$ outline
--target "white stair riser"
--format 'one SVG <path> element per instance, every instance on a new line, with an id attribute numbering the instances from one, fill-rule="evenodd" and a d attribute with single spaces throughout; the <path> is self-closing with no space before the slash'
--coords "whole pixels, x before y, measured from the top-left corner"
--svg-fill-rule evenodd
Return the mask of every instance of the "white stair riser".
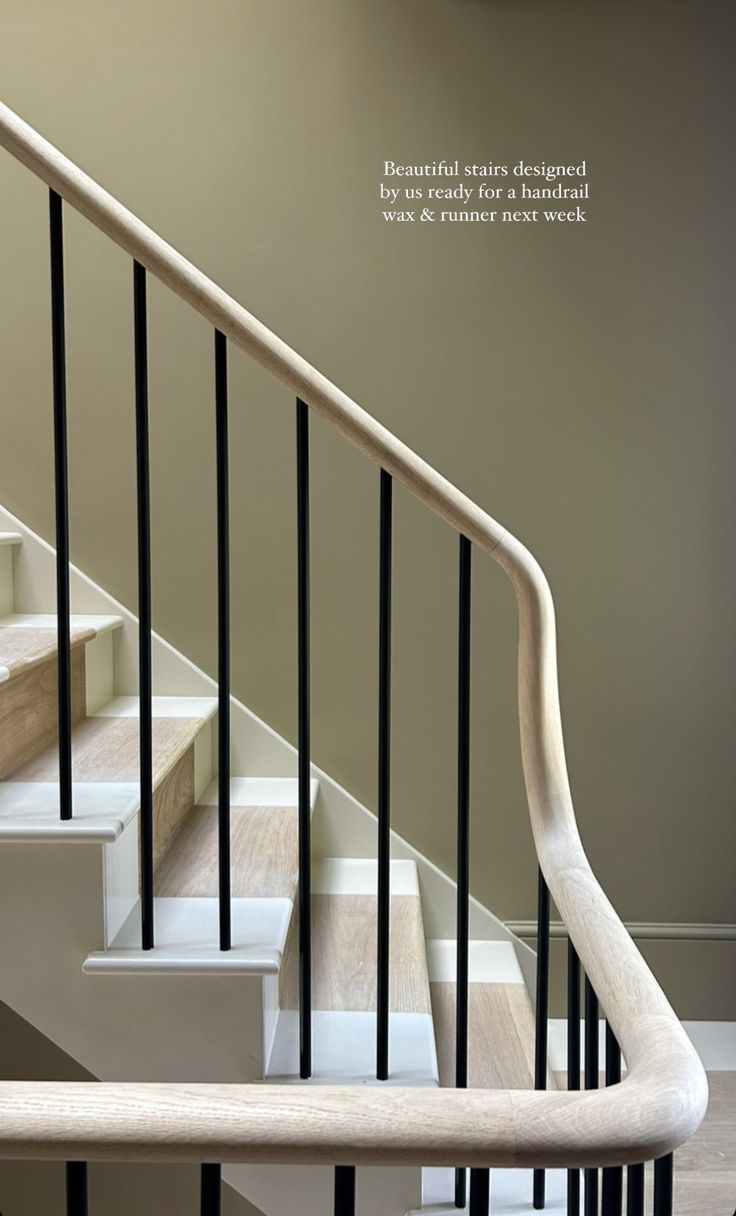
<path id="1" fill-rule="evenodd" d="M 86 675 L 86 708 L 88 716 L 94 714 L 114 697 L 114 644 L 115 636 L 112 630 L 99 635 L 86 644 L 85 651 Z"/>
<path id="2" fill-rule="evenodd" d="M 0 616 L 9 615 L 13 610 L 13 545 L 0 545 Z"/>

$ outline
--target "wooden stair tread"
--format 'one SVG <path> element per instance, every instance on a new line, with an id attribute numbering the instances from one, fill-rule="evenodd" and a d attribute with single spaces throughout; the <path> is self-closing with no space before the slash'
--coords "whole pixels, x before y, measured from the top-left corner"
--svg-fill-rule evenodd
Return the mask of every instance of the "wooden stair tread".
<path id="1" fill-rule="evenodd" d="M 534 1059 L 534 1016 L 526 986 L 521 983 L 470 983 L 469 988 L 468 1085 L 474 1088 L 533 1089 Z M 430 984 L 441 1086 L 453 1086 L 455 1082 L 455 1024 L 456 986 L 449 982 Z"/>
<path id="2" fill-rule="evenodd" d="M 80 722 L 73 731 L 73 778 L 75 782 L 94 782 L 98 783 L 135 782 L 139 779 L 139 725 L 137 717 L 92 716 Z M 177 761 L 193 742 L 202 727 L 202 718 L 169 718 L 155 717 L 153 723 L 154 786 L 161 783 Z M 58 782 L 58 747 L 52 744 L 6 777 L 7 782 Z"/>
<path id="3" fill-rule="evenodd" d="M 243 807 L 231 805 L 231 879 L 233 896 L 257 898 L 269 897 L 294 899 L 296 894 L 298 865 L 298 812 L 296 806 L 278 807 Z M 186 819 L 156 872 L 156 891 L 160 897 L 216 897 L 219 889 L 218 868 L 218 812 L 216 806 L 195 806 Z"/>
<path id="4" fill-rule="evenodd" d="M 317 893 L 312 898 L 313 966 L 313 1009 L 326 1011 L 374 1012 L 376 1007 L 377 901 L 375 896 L 363 894 L 331 894 Z M 390 1011 L 400 1013 L 431 1013 L 421 906 L 418 895 L 394 895 L 391 899 L 390 973 Z M 289 1010 L 298 1009 L 298 930 L 295 916 L 284 956 L 281 978 L 281 1008 Z"/>
<path id="5" fill-rule="evenodd" d="M 56 630 L 50 627 L 27 627 L 9 626 L 0 621 L 0 681 L 10 680 L 47 660 L 55 658 L 57 653 L 57 637 Z M 71 645 L 73 649 L 85 644 L 96 636 L 95 630 L 88 627 L 71 629 Z"/>

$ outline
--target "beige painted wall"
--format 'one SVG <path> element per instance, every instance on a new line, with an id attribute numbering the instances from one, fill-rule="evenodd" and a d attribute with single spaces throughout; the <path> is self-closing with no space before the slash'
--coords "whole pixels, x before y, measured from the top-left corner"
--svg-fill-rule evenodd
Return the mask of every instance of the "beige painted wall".
<path id="1" fill-rule="evenodd" d="M 3 0 L 0 74 L 6 100 L 370 410 L 527 541 L 547 569 L 557 598 L 567 746 L 579 820 L 595 867 L 624 918 L 638 921 L 735 922 L 733 561 L 732 200 L 727 136 L 734 6 L 726 0 L 624 0 L 616 4 L 576 0 L 269 0 L 130 0 L 125 5 L 86 0 Z M 136 600 L 130 272 L 127 259 L 72 214 L 67 224 L 72 543 L 75 560 L 127 604 Z M 377 472 L 317 424 L 313 431 L 314 749 L 317 760 L 370 805 L 375 803 Z M 156 627 L 199 664 L 215 670 L 212 343 L 207 327 L 154 284 L 150 304 Z M 293 405 L 238 355 L 232 363 L 234 679 L 235 692 L 281 732 L 295 736 Z M 454 869 L 455 543 L 450 533 L 400 492 L 396 501 L 395 818 L 396 827 L 447 870 Z M 2 156 L 3 264 L 0 297 L 0 500 L 48 537 L 52 528 L 45 189 Z M 513 603 L 502 574 L 476 560 L 472 891 L 503 917 L 528 920 L 534 913 L 534 862 L 521 782 L 515 713 Z M 383 161 L 439 158 L 588 160 L 592 182 L 591 223 L 567 228 L 389 227 L 380 220 L 376 181 Z M 680 1007 L 689 1016 L 734 1016 L 724 975 L 736 948 L 724 946 Z"/>

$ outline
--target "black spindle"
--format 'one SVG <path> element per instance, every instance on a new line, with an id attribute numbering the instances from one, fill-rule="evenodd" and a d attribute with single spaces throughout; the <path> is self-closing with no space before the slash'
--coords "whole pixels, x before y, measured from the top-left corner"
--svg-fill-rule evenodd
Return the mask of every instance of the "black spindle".
<path id="1" fill-rule="evenodd" d="M 473 1168 L 470 1172 L 470 1193 L 469 1216 L 488 1216 L 490 1197 L 490 1170 L 483 1168 Z"/>
<path id="2" fill-rule="evenodd" d="M 86 1162 L 75 1161 L 66 1163 L 66 1210 L 67 1216 L 88 1216 L 88 1171 Z"/>
<path id="3" fill-rule="evenodd" d="M 623 1167 L 605 1167 L 602 1171 L 602 1216 L 621 1216 L 623 1201 Z M 622 1072 L 622 1060 L 620 1047 L 610 1026 L 606 1021 L 605 1032 L 605 1080 L 606 1086 L 620 1083 Z"/>
<path id="4" fill-rule="evenodd" d="M 536 989 L 536 1011 L 535 1066 L 534 1074 L 536 1090 L 545 1090 L 547 1086 L 548 1052 L 549 972 L 550 926 L 550 899 L 548 887 L 540 868 L 538 879 L 537 956 Z M 533 1206 L 535 1210 L 543 1209 L 545 1205 L 546 1176 L 544 1170 L 538 1169 L 533 1172 Z"/>
<path id="5" fill-rule="evenodd" d="M 377 940 L 377 1079 L 386 1080 L 389 1074 L 389 966 L 390 940 L 390 768 L 391 666 L 392 517 L 392 476 L 382 469 L 380 475 L 379 626 L 379 718 L 378 741 L 378 809 Z"/>
<path id="6" fill-rule="evenodd" d="M 138 542 L 139 654 L 140 811 L 140 870 L 142 931 L 142 949 L 153 949 L 154 941 L 153 836 L 153 750 L 152 746 L 151 569 L 150 480 L 148 405 L 148 369 L 146 272 L 141 263 L 134 261 L 134 318 Z"/>
<path id="7" fill-rule="evenodd" d="M 50 234 L 53 410 L 54 434 L 57 623 L 59 791 L 60 818 L 69 821 L 73 814 L 72 771 L 72 703 L 71 680 L 68 463 L 66 369 L 63 231 L 62 198 L 56 191 L 49 191 Z"/>
<path id="8" fill-rule="evenodd" d="M 580 1031 L 580 1000 L 581 996 L 580 965 L 578 956 L 572 942 L 568 937 L 567 1006 L 567 1089 L 575 1091 L 580 1089 L 581 1050 Z M 580 1216 L 580 1169 L 568 1169 L 567 1174 L 567 1216 Z"/>
<path id="9" fill-rule="evenodd" d="M 654 1164 L 654 1183 L 653 1216 L 673 1216 L 674 1182 L 673 1156 L 671 1153 L 656 1160 Z"/>
<path id="10" fill-rule="evenodd" d="M 595 1089 L 599 1088 L 599 1045 L 598 1000 L 590 981 L 586 975 L 585 984 L 585 1089 Z M 584 1208 L 585 1216 L 596 1216 L 598 1208 L 598 1170 L 590 1168 L 585 1170 L 585 1191 Z"/>
<path id="11" fill-rule="evenodd" d="M 200 1216 L 220 1216 L 221 1210 L 221 1166 L 217 1164 L 206 1163 L 201 1165 L 200 1206 Z"/>
<path id="12" fill-rule="evenodd" d="M 355 1167 L 345 1166 L 339 1166 L 335 1168 L 334 1192 L 334 1216 L 355 1216 L 356 1184 L 356 1172 Z"/>
<path id="13" fill-rule="evenodd" d="M 297 533 L 298 589 L 298 755 L 299 847 L 299 976 L 300 998 L 300 1078 L 305 1079 L 311 1075 L 312 1066 L 311 1019 L 311 805 L 310 786 L 311 764 L 310 695 L 310 565 L 309 542 L 309 422 L 308 405 L 297 398 Z"/>
<path id="14" fill-rule="evenodd" d="M 215 330 L 216 457 L 217 493 L 217 570 L 218 592 L 218 837 L 220 950 L 231 950 L 231 852 L 230 829 L 230 578 L 229 555 L 229 473 L 227 343 L 224 334 Z"/>
<path id="15" fill-rule="evenodd" d="M 627 1166 L 626 1211 L 627 1216 L 644 1216 L 645 1200 L 645 1167 L 642 1163 Z"/>
<path id="16" fill-rule="evenodd" d="M 457 856 L 456 965 L 456 1015 L 455 1082 L 457 1088 L 466 1088 L 468 1082 L 469 929 L 470 759 L 470 667 L 471 645 L 471 542 L 461 534 L 459 541 L 459 611 L 458 634 L 458 760 L 457 779 L 458 801 Z M 455 1207 L 464 1209 L 467 1196 L 467 1175 L 465 1169 L 457 1169 L 455 1175 Z"/>

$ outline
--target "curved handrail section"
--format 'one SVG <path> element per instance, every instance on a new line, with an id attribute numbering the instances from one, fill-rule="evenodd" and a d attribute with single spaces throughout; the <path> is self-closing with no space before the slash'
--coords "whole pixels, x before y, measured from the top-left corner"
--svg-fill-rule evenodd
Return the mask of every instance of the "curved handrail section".
<path id="1" fill-rule="evenodd" d="M 652 1159 L 674 1150 L 695 1132 L 705 1113 L 708 1094 L 704 1070 L 677 1017 L 594 876 L 579 838 L 568 780 L 559 703 L 554 609 L 549 585 L 538 563 L 518 540 L 315 369 L 1 102 L 0 144 L 145 267 L 442 518 L 497 561 L 514 583 L 519 615 L 519 708 L 523 768 L 536 851 L 552 896 L 624 1054 L 628 1071 L 623 1082 L 601 1090 L 557 1092 L 310 1087 L 249 1085 L 0 1083 L 0 1156 L 21 1157 L 367 1164 L 570 1167 L 615 1165 Z"/>

